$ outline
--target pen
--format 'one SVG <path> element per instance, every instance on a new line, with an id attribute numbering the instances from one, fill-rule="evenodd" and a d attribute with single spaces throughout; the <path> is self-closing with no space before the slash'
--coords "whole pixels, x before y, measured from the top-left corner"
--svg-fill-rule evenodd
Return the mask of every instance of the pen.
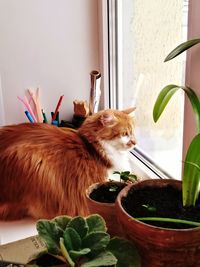
<path id="1" fill-rule="evenodd" d="M 25 113 L 27 117 L 30 122 L 30 123 L 34 123 L 34 121 L 31 115 L 28 111 L 25 111 Z"/>
<path id="2" fill-rule="evenodd" d="M 63 94 L 62 97 L 61 95 L 57 105 L 54 113 L 52 119 L 53 122 L 56 118 L 57 113 L 61 104 L 62 100 L 64 96 Z"/>

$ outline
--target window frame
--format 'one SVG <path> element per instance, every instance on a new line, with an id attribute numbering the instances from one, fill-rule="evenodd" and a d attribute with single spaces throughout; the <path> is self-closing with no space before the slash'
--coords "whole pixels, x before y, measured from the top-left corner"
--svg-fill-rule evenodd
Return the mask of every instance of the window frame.
<path id="1" fill-rule="evenodd" d="M 99 10 L 100 40 L 100 59 L 101 57 L 100 65 L 104 78 L 102 82 L 103 92 L 104 90 L 103 99 L 103 108 L 112 108 L 121 109 L 122 103 L 120 102 L 121 96 L 122 81 L 118 73 L 122 72 L 122 58 L 119 57 L 120 53 L 118 53 L 121 47 L 119 31 L 122 27 L 121 23 L 121 19 L 117 20 L 117 15 L 120 19 L 120 14 L 119 10 L 122 10 L 122 0 L 99 0 L 98 4 Z M 198 48 L 195 47 L 187 52 L 186 61 L 186 72 L 185 83 L 195 89 L 197 95 L 200 95 L 200 78 L 198 81 L 198 69 L 196 66 L 200 67 L 200 52 L 197 58 Z M 154 178 L 172 178 L 167 172 L 156 165 L 143 151 L 136 147 L 131 153 L 134 157 L 143 167 L 141 168 L 148 170 L 148 174 L 151 173 Z M 183 136 L 183 153 L 182 158 L 184 159 L 189 144 L 195 133 L 194 121 L 191 119 L 193 116 L 190 104 L 187 98 L 185 97 L 184 109 Z M 200 13 L 200 3 L 198 0 L 189 1 L 188 22 L 188 39 L 194 38 L 200 36 L 200 27 L 198 27 L 200 20 L 198 13 Z"/>

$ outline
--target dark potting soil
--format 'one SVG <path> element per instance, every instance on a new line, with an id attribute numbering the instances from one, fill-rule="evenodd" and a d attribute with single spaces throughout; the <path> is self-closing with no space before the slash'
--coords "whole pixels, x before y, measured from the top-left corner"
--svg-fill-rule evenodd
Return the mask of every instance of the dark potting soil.
<path id="1" fill-rule="evenodd" d="M 34 264 L 40 267 L 46 267 L 55 266 L 59 265 L 57 266 L 61 266 L 65 263 L 64 262 L 54 257 L 49 254 L 46 254 L 42 255 L 37 259 L 32 262 L 32 264 Z"/>
<path id="2" fill-rule="evenodd" d="M 110 183 L 107 184 L 103 184 L 97 188 L 93 190 L 90 194 L 90 198 L 98 202 L 107 203 L 114 203 L 117 197 L 117 196 L 122 189 L 127 185 L 123 183 L 122 184 Z"/>
<path id="3" fill-rule="evenodd" d="M 200 222 L 200 200 L 199 198 L 195 207 L 192 206 L 188 207 L 183 207 L 182 202 L 182 192 L 169 185 L 168 186 L 159 188 L 153 188 L 147 186 L 143 188 L 131 188 L 126 198 L 124 197 L 122 200 L 122 205 L 126 212 L 130 215 L 135 218 L 144 217 L 156 217 L 173 218 L 192 221 L 196 222 Z M 193 227 L 185 224 L 164 222 L 146 221 L 144 222 L 152 225 L 166 228 L 181 229 L 192 228 Z"/>

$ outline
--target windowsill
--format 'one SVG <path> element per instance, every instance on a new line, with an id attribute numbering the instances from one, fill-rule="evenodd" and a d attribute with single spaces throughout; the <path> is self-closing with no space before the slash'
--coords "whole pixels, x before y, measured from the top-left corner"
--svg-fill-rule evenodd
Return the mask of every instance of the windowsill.
<path id="1" fill-rule="evenodd" d="M 0 221 L 0 245 L 1 245 L 12 242 L 32 236 L 37 235 L 36 225 L 36 221 L 34 220 L 28 219 L 24 220 L 26 219 L 22 220 L 14 221 Z"/>
<path id="2" fill-rule="evenodd" d="M 36 220 L 26 219 L 22 220 L 14 221 L 0 221 L 0 245 L 16 241 L 30 236 L 37 235 L 36 224 Z M 130 160 L 132 168 L 132 172 L 137 175 L 138 180 L 143 180 L 157 178 L 159 177 L 147 167 L 134 156 L 134 155 L 130 154 Z"/>

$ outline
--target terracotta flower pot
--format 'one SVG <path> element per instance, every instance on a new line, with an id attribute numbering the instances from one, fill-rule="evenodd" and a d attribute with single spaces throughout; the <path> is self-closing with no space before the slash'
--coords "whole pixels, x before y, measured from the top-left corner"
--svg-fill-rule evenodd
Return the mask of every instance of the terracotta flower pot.
<path id="1" fill-rule="evenodd" d="M 146 224 L 131 217 L 124 209 L 121 204 L 122 198 L 126 197 L 129 191 L 133 187 L 142 188 L 147 186 L 160 187 L 171 185 L 181 191 L 181 182 L 173 180 L 152 179 L 150 180 L 146 180 L 133 185 L 128 186 L 121 191 L 118 196 L 116 202 L 116 213 L 124 231 L 126 233 L 126 237 L 135 242 L 140 254 L 142 263 L 141 267 L 200 267 L 200 227 L 187 229 L 167 229 Z"/>
<path id="2" fill-rule="evenodd" d="M 112 182 L 96 183 L 90 186 L 86 191 L 87 203 L 90 214 L 98 214 L 102 216 L 106 222 L 106 225 L 108 229 L 108 233 L 112 236 L 123 236 L 123 232 L 121 228 L 121 226 L 118 221 L 116 215 L 115 203 L 105 203 L 93 200 L 90 196 L 90 195 L 94 190 L 98 188 L 102 185 L 109 185 L 111 184 L 124 185 L 124 183 L 115 181 Z"/>

